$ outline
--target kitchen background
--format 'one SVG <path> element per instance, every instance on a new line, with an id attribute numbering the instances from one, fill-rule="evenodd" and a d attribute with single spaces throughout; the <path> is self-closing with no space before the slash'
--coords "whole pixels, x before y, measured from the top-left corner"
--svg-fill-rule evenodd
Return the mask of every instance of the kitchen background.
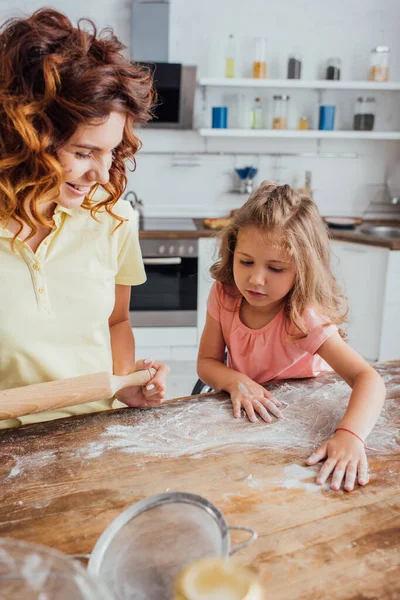
<path id="1" fill-rule="evenodd" d="M 134 190 L 143 203 L 145 217 L 223 217 L 242 204 L 247 196 L 235 193 L 239 183 L 233 169 L 252 164 L 258 169 L 255 184 L 269 177 L 299 187 L 304 187 L 306 170 L 310 172 L 313 194 L 322 215 L 364 216 L 373 205 L 386 203 L 385 181 L 400 157 L 400 134 L 397 140 L 344 138 L 320 139 L 249 137 L 211 137 L 199 134 L 198 130 L 211 128 L 211 106 L 228 106 L 228 127 L 249 127 L 248 120 L 255 97 L 261 97 L 266 128 L 272 129 L 272 95 L 279 93 L 290 94 L 288 129 L 296 129 L 299 117 L 307 114 L 311 129 L 318 129 L 318 104 L 334 104 L 336 108 L 336 129 L 352 130 L 355 103 L 358 96 L 373 96 L 376 100 L 376 115 L 374 131 L 400 132 L 400 91 L 385 91 L 292 89 L 286 90 L 196 86 L 193 130 L 145 129 L 140 132 L 143 147 L 137 158 L 137 170 L 129 175 L 129 190 Z M 247 0 L 169 0 L 168 62 L 197 66 L 197 78 L 224 78 L 226 49 L 229 35 L 234 35 L 236 47 L 236 77 L 251 77 L 255 37 L 267 38 L 266 59 L 269 79 L 286 79 L 288 55 L 292 52 L 300 52 L 302 59 L 302 80 L 325 79 L 326 59 L 333 57 L 341 58 L 341 81 L 367 80 L 372 48 L 381 45 L 390 47 L 390 82 L 400 82 L 400 2 L 396 0 L 338 0 L 334 3 L 323 0 Z M 195 357 L 200 325 L 204 316 L 204 301 L 208 287 L 199 286 L 199 308 L 202 313 L 195 328 L 145 327 L 137 335 L 139 351 L 169 361 L 178 375 L 171 380 L 170 396 L 189 393 L 195 378 Z M 88 0 L 83 4 L 75 0 L 53 0 L 51 6 L 63 11 L 74 20 L 86 16 L 93 19 L 98 27 L 111 26 L 127 47 L 126 55 L 132 57 L 132 0 Z M 386 319 L 399 319 L 400 292 L 389 277 L 399 280 L 398 261 L 393 264 L 393 254 L 400 254 L 384 247 L 376 263 L 382 293 L 389 286 L 394 296 L 376 299 L 373 315 L 366 309 L 360 329 L 370 327 L 371 321 L 376 329 L 369 360 L 380 358 L 383 310 L 387 303 L 395 307 Z M 8 2 L 0 0 L 0 20 L 22 13 L 30 13 L 44 4 L 37 1 L 16 2 L 11 9 Z M 212 258 L 213 240 L 199 238 L 199 279 L 204 278 Z M 366 290 L 361 274 L 358 291 L 365 298 Z M 400 218 L 391 207 L 390 219 Z M 371 265 L 375 258 L 364 257 Z"/>

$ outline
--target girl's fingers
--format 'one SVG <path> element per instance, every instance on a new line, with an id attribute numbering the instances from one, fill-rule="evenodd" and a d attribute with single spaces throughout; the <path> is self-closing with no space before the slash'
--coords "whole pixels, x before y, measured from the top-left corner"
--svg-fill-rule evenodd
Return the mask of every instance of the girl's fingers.
<path id="1" fill-rule="evenodd" d="M 331 489 L 335 490 L 336 491 L 340 489 L 342 481 L 345 475 L 346 470 L 348 463 L 346 460 L 339 460 L 336 464 L 336 466 L 333 473 L 331 484 Z"/>
<path id="2" fill-rule="evenodd" d="M 318 475 L 316 479 L 316 483 L 320 485 L 323 485 L 326 481 L 334 469 L 336 465 L 336 459 L 327 459 L 321 468 Z"/>
<path id="3" fill-rule="evenodd" d="M 282 406 L 282 402 L 275 398 L 271 393 L 266 390 L 264 390 L 264 396 L 270 400 L 277 406 Z"/>
<path id="4" fill-rule="evenodd" d="M 369 480 L 368 468 L 368 464 L 365 455 L 360 461 L 358 465 L 358 484 L 362 486 L 367 484 Z"/>
<path id="5" fill-rule="evenodd" d="M 257 422 L 258 420 L 257 416 L 255 414 L 253 406 L 251 402 L 247 400 L 242 402 L 242 405 L 248 417 L 251 422 Z"/>
<path id="6" fill-rule="evenodd" d="M 231 399 L 233 407 L 233 413 L 235 418 L 241 418 L 241 403 L 239 399 Z"/>
<path id="7" fill-rule="evenodd" d="M 253 401 L 253 407 L 265 422 L 270 423 L 272 422 L 272 419 L 265 407 L 262 403 L 261 401 Z"/>
<path id="8" fill-rule="evenodd" d="M 323 444 L 310 455 L 306 460 L 306 464 L 309 465 L 314 465 L 325 458 L 327 455 L 327 442 Z"/>
<path id="9" fill-rule="evenodd" d="M 281 412 L 277 407 L 273 400 L 263 397 L 265 398 L 260 399 L 260 401 L 266 408 L 268 410 L 275 416 L 278 418 L 283 418 L 283 416 Z"/>
<path id="10" fill-rule="evenodd" d="M 349 462 L 346 469 L 346 473 L 344 485 L 344 489 L 347 491 L 351 491 L 354 489 L 355 479 L 356 481 L 357 471 L 358 461 L 352 461 Z"/>

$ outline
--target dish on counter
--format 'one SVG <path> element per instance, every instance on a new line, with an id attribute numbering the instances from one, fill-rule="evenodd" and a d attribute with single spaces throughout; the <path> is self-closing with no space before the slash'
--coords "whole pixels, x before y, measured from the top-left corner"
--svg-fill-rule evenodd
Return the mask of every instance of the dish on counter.
<path id="1" fill-rule="evenodd" d="M 222 217 L 218 218 L 207 218 L 203 219 L 203 226 L 209 229 L 218 230 L 222 229 L 228 225 L 231 221 L 231 217 Z"/>
<path id="2" fill-rule="evenodd" d="M 325 221 L 329 228 L 336 229 L 353 230 L 362 223 L 362 218 L 342 217 L 336 217 L 332 216 L 332 217 L 326 216 L 328 217 L 323 217 L 324 222 Z"/>

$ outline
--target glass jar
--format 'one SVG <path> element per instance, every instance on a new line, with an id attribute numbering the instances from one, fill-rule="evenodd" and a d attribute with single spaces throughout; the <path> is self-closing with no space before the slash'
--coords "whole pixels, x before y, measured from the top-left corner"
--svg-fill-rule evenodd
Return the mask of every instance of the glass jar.
<path id="1" fill-rule="evenodd" d="M 265 79 L 267 76 L 266 48 L 266 39 L 262 37 L 255 39 L 255 54 L 253 64 L 253 78 L 258 79 Z"/>
<path id="2" fill-rule="evenodd" d="M 298 125 L 298 130 L 308 130 L 309 128 L 309 120 L 307 116 L 302 116 L 299 118 Z"/>
<path id="3" fill-rule="evenodd" d="M 388 81 L 389 71 L 389 47 L 385 46 L 379 46 L 371 50 L 371 59 L 369 73 L 368 78 L 370 81 L 383 82 Z"/>
<path id="4" fill-rule="evenodd" d="M 273 95 L 273 129 L 287 129 L 288 115 L 288 109 L 290 97 L 287 95 Z"/>
<path id="5" fill-rule="evenodd" d="M 288 61 L 287 72 L 287 79 L 301 79 L 301 74 L 302 62 L 301 57 L 298 53 L 294 53 L 289 55 Z"/>
<path id="6" fill-rule="evenodd" d="M 54 549 L 37 544 L 16 539 L 0 538 L 0 598 L 10 600 L 58 600 L 112 600 L 113 596 L 109 593 L 104 584 L 92 575 L 87 572 L 85 568 L 70 557 Z"/>
<path id="7" fill-rule="evenodd" d="M 340 80 L 341 68 L 341 60 L 338 58 L 331 58 L 327 60 L 326 76 L 326 80 Z"/>
<path id="8" fill-rule="evenodd" d="M 257 97 L 254 102 L 251 113 L 251 129 L 263 129 L 264 125 L 264 113 L 261 101 L 261 98 Z"/>
<path id="9" fill-rule="evenodd" d="M 372 131 L 374 127 L 376 102 L 375 98 L 371 97 L 359 97 L 356 104 L 354 116 L 354 123 L 353 128 L 357 131 Z"/>
<path id="10" fill-rule="evenodd" d="M 225 77 L 230 78 L 235 77 L 235 72 L 236 50 L 236 44 L 234 36 L 230 33 L 226 47 L 225 54 Z"/>

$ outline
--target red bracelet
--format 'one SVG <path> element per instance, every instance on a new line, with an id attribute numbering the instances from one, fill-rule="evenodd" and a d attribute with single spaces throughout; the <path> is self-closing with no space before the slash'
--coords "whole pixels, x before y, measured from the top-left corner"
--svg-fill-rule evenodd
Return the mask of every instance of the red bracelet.
<path id="1" fill-rule="evenodd" d="M 350 433 L 357 438 L 363 443 L 363 444 L 365 448 L 365 442 L 362 438 L 352 431 L 346 428 L 340 427 L 336 429 L 335 429 L 334 433 L 336 433 L 338 431 L 342 430 Z"/>

